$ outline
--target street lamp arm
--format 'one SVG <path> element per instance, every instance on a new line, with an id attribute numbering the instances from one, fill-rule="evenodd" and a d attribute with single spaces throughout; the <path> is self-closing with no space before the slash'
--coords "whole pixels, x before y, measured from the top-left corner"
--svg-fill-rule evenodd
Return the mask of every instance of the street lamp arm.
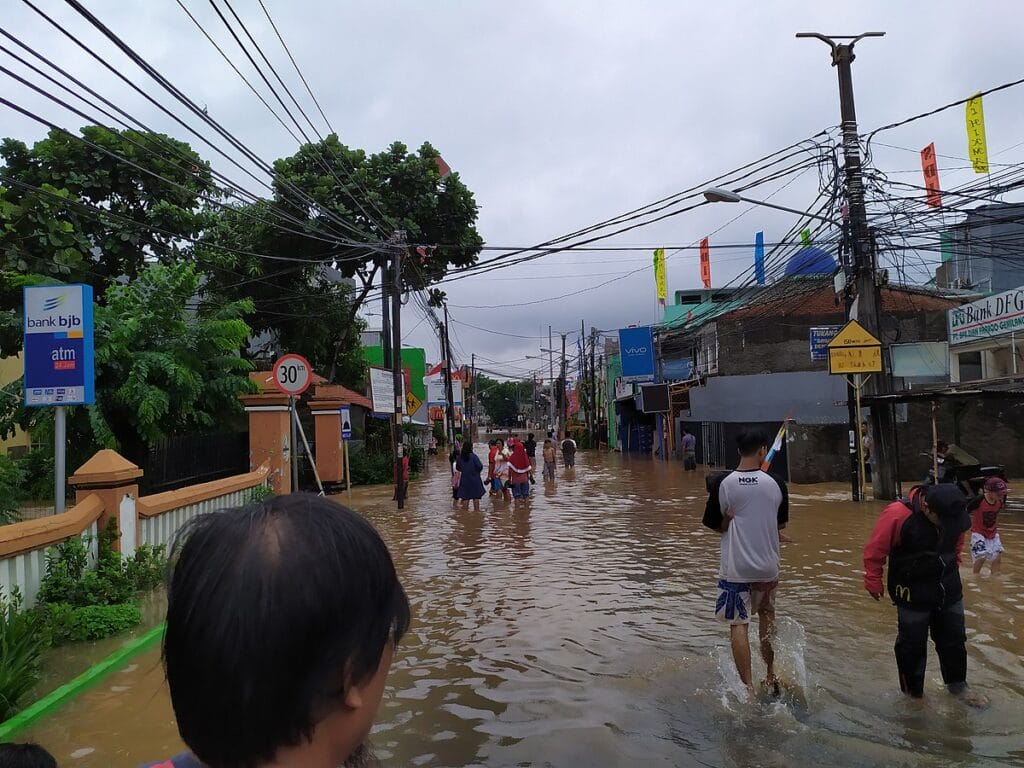
<path id="1" fill-rule="evenodd" d="M 708 202 L 745 202 L 756 206 L 772 208 L 804 217 L 820 220 L 841 228 L 843 224 L 835 219 L 806 211 L 784 206 L 769 202 L 746 197 L 729 190 L 713 187 L 706 190 L 703 194 Z"/>

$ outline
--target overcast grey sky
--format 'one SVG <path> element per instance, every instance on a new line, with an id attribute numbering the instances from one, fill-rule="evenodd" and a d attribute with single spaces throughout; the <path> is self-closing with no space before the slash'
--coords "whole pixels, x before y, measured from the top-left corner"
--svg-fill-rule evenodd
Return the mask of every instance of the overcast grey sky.
<path id="1" fill-rule="evenodd" d="M 414 148 L 430 140 L 474 193 L 481 210 L 478 228 L 490 246 L 527 246 L 592 224 L 701 182 L 838 123 L 836 76 L 823 43 L 793 38 L 797 30 L 847 34 L 883 30 L 886 38 L 862 41 L 853 67 L 861 132 L 1023 76 L 1018 54 L 1022 12 L 1018 2 L 811 2 L 737 2 L 461 1 L 441 2 L 264 0 L 343 142 L 373 152 L 398 139 Z M 466 323 L 523 337 L 592 325 L 607 329 L 656 319 L 652 270 L 615 279 L 651 263 L 646 251 L 564 253 L 448 286 L 459 358 L 476 354 L 513 365 L 481 365 L 515 374 L 542 341 L 479 332 Z M 297 145 L 237 78 L 173 0 L 86 0 L 86 6 L 265 159 L 292 155 Z M 891 175 L 921 184 L 918 150 L 935 141 L 943 188 L 970 181 L 962 107 L 884 134 L 879 140 L 905 149 L 875 146 L 874 164 Z M 3 0 L 3 26 L 154 127 L 188 141 L 184 132 L 57 34 L 19 0 Z M 610 245 L 689 245 L 747 210 L 746 206 L 711 205 L 617 237 Z M 984 104 L 992 162 L 1021 163 L 1022 87 L 991 95 Z M 163 102 L 170 99 L 94 31 L 63 1 L 34 0 Z M 772 243 L 794 223 L 788 214 L 750 210 L 714 235 L 711 242 L 750 242 L 759 228 Z M 298 96 L 303 90 L 255 0 L 232 2 Z M 782 204 L 804 209 L 818 193 L 818 175 L 813 169 L 780 191 L 787 179 L 758 189 Z M 66 127 L 77 128 L 82 121 L 0 76 L 5 95 Z M 669 291 L 700 286 L 696 251 L 681 251 L 668 260 Z M 713 284 L 724 284 L 751 265 L 752 250 L 713 253 Z M 241 67 L 243 60 L 206 0 L 183 0 Z M 410 342 L 437 358 L 437 341 L 412 305 L 403 319 Z M 38 126 L 5 109 L 0 112 L 0 134 L 32 141 L 44 133 Z M 213 153 L 192 140 L 193 147 L 213 162 Z M 567 299 L 525 304 L 571 293 Z"/>

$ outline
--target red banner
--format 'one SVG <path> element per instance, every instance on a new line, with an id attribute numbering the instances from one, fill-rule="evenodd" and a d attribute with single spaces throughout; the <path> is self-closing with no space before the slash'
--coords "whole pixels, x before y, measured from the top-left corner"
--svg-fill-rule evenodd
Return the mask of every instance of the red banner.
<path id="1" fill-rule="evenodd" d="M 927 204 L 932 207 L 942 207 L 937 161 L 935 151 L 934 143 L 931 143 L 921 151 L 922 168 L 924 175 L 925 185 L 927 192 Z"/>
<path id="2" fill-rule="evenodd" d="M 704 289 L 711 289 L 711 271 L 709 245 L 709 239 L 706 237 L 700 241 L 700 274 Z"/>

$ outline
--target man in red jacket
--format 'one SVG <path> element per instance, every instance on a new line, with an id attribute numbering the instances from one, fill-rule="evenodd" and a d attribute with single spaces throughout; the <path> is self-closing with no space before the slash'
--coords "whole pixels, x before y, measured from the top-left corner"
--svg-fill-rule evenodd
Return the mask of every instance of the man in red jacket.
<path id="1" fill-rule="evenodd" d="M 917 699 L 923 696 L 929 630 L 938 654 L 943 681 L 950 692 L 973 706 L 985 707 L 988 703 L 985 698 L 968 690 L 966 640 L 962 585 L 959 570 L 964 534 L 972 525 L 966 510 L 966 499 L 955 485 L 941 485 L 913 488 L 907 499 L 894 502 L 884 509 L 864 550 L 864 587 L 875 600 L 880 600 L 885 591 L 882 580 L 883 570 L 888 560 L 888 589 L 890 598 L 897 608 L 898 628 L 895 651 L 901 691 Z"/>

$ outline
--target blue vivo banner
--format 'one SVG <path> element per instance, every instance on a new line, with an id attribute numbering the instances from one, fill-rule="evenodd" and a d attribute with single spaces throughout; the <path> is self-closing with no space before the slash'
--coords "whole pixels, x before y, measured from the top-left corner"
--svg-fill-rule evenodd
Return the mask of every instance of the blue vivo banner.
<path id="1" fill-rule="evenodd" d="M 621 380 L 626 381 L 653 381 L 655 377 L 655 359 L 652 329 L 648 327 L 622 329 L 618 330 L 622 371 Z"/>
<path id="2" fill-rule="evenodd" d="M 765 263 L 764 235 L 763 231 L 758 231 L 755 237 L 755 249 L 754 258 L 756 283 L 762 286 L 766 284 Z"/>
<path id="3" fill-rule="evenodd" d="M 93 291 L 89 285 L 25 286 L 24 295 L 24 398 L 26 406 L 94 404 Z"/>

